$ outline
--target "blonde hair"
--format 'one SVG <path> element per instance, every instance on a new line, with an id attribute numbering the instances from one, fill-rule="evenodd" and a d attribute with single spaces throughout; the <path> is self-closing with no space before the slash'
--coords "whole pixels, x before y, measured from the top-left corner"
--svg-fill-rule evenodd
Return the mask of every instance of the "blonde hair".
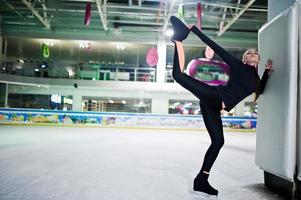
<path id="1" fill-rule="evenodd" d="M 246 62 L 245 61 L 247 53 L 251 50 L 256 50 L 258 52 L 258 49 L 256 48 L 248 48 L 245 52 L 242 57 L 242 60 L 245 64 Z M 258 56 L 258 57 L 260 61 L 260 56 L 258 53 Z"/>

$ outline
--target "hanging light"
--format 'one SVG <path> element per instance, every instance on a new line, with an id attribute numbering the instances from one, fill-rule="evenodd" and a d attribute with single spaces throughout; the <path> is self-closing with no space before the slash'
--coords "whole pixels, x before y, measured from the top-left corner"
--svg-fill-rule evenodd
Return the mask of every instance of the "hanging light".
<path id="1" fill-rule="evenodd" d="M 91 4 L 89 1 L 86 5 L 85 15 L 85 19 L 84 24 L 87 26 L 89 26 L 91 18 Z"/>
<path id="2" fill-rule="evenodd" d="M 198 2 L 197 7 L 197 26 L 201 31 L 202 21 L 202 7 L 200 2 Z"/>
<path id="3" fill-rule="evenodd" d="M 180 18 L 184 18 L 184 11 L 183 0 L 181 0 L 178 7 L 178 17 Z"/>
<path id="4" fill-rule="evenodd" d="M 116 43 L 116 48 L 119 50 L 124 50 L 125 49 L 125 45 L 118 43 L 117 45 Z"/>
<path id="5" fill-rule="evenodd" d="M 169 37 L 173 35 L 174 33 L 175 32 L 171 29 L 167 29 L 165 32 L 165 35 Z"/>

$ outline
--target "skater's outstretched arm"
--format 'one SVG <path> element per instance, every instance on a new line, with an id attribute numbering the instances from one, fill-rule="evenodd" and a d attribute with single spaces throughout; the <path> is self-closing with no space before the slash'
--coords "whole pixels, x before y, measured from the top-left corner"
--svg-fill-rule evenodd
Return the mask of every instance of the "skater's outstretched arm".
<path id="1" fill-rule="evenodd" d="M 264 91 L 269 75 L 271 75 L 272 71 L 273 73 L 272 64 L 272 60 L 270 59 L 268 59 L 266 64 L 265 65 L 265 70 L 260 82 L 260 93 L 261 95 Z"/>
<path id="2" fill-rule="evenodd" d="M 255 101 L 258 99 L 259 95 L 263 93 L 265 89 L 266 84 L 270 74 L 273 72 L 272 67 L 272 60 L 269 59 L 265 65 L 265 70 L 260 81 L 258 86 L 257 87 L 256 92 Z"/>
<path id="3" fill-rule="evenodd" d="M 264 72 L 264 73 L 260 81 L 260 93 L 258 94 L 262 94 L 263 93 L 269 76 L 268 73 L 269 75 L 269 70 L 266 69 Z"/>

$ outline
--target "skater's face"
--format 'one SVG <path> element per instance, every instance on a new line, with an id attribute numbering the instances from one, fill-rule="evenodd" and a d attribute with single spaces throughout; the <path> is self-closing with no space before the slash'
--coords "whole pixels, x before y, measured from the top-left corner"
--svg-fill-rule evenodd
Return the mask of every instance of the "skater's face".
<path id="1" fill-rule="evenodd" d="M 249 49 L 244 53 L 243 57 L 243 61 L 244 63 L 252 66 L 257 67 L 260 60 L 258 51 L 256 50 L 258 49 Z"/>

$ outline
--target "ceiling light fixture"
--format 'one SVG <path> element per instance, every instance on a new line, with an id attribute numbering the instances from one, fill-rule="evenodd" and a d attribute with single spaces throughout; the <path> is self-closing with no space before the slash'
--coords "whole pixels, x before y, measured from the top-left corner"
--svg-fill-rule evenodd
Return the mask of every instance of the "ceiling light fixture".
<path id="1" fill-rule="evenodd" d="M 175 32 L 171 29 L 167 29 L 165 32 L 165 35 L 169 37 L 173 35 L 174 33 Z"/>
<path id="2" fill-rule="evenodd" d="M 116 45 L 117 50 L 124 50 L 125 49 L 125 45 L 119 43 L 119 44 Z"/>

